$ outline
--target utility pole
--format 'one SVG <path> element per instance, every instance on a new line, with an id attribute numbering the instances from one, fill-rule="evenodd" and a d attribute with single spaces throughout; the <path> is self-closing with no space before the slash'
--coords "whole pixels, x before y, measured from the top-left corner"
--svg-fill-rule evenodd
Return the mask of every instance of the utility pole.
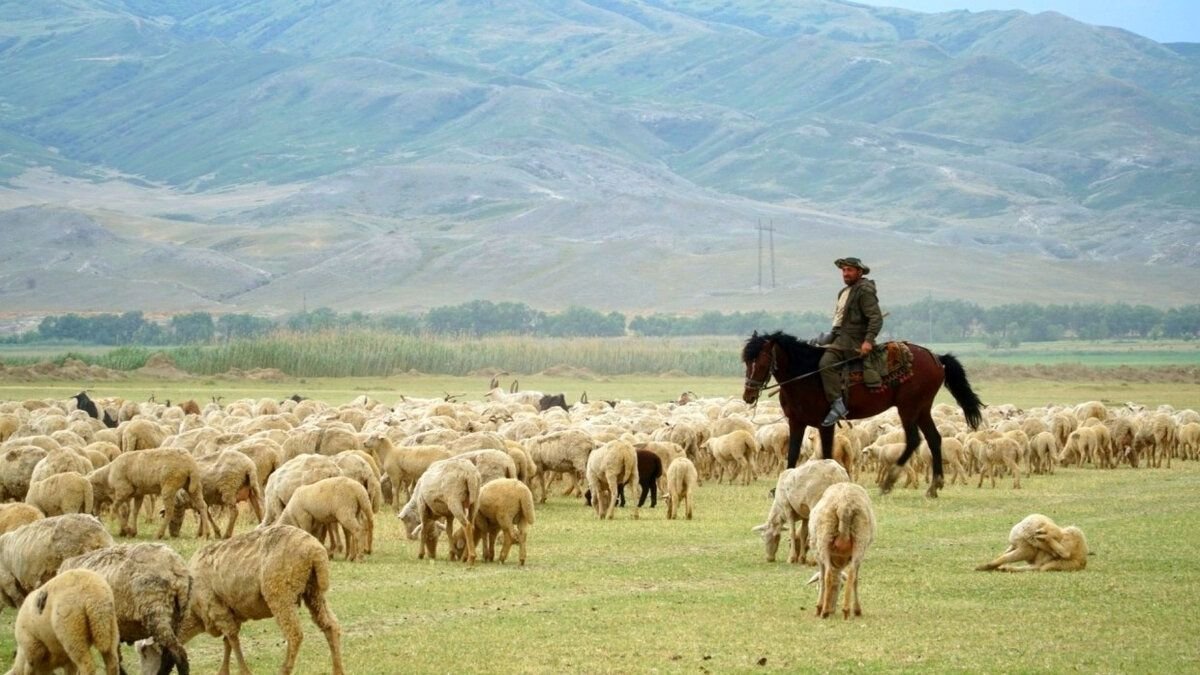
<path id="1" fill-rule="evenodd" d="M 775 264 L 775 253 L 773 237 L 774 230 L 773 223 L 773 219 L 770 220 L 769 235 L 770 259 L 771 283 L 771 288 L 775 289 L 776 285 Z"/>
<path id="2" fill-rule="evenodd" d="M 758 289 L 761 294 L 763 287 L 763 227 L 760 218 L 757 222 L 758 246 L 758 263 L 757 267 L 758 275 Z"/>

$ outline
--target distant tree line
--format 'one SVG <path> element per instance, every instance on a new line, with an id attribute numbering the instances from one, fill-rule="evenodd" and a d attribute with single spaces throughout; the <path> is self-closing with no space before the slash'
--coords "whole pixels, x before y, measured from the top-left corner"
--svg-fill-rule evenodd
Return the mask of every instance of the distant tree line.
<path id="1" fill-rule="evenodd" d="M 816 312 L 704 312 L 696 315 L 650 314 L 627 318 L 624 314 L 574 307 L 552 314 L 515 302 L 472 301 L 458 305 L 433 308 L 422 315 L 394 313 L 369 314 L 358 311 L 343 313 L 324 307 L 275 320 L 250 314 L 213 314 L 197 312 L 176 315 L 164 322 L 147 319 L 141 311 L 86 316 L 70 314 L 45 317 L 35 330 L 0 340 L 6 343 L 69 341 L 105 345 L 131 345 L 209 344 L 236 339 L 252 338 L 277 331 L 308 333 L 340 329 L 357 329 L 412 334 L 468 336 L 510 335 L 554 337 L 610 337 L 632 335 L 663 337 L 714 335 L 747 336 L 754 331 L 784 330 L 807 339 L 830 329 L 830 315 Z M 1162 310 L 1147 305 L 1111 304 L 1039 305 L 1027 302 L 985 308 L 971 302 L 929 300 L 889 308 L 883 336 L 936 343 L 981 340 L 994 347 L 1066 339 L 1192 339 L 1200 336 L 1200 304 Z"/>

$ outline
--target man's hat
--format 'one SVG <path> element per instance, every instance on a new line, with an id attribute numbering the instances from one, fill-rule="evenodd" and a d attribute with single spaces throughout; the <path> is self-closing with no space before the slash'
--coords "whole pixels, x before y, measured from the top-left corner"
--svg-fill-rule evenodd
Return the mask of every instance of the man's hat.
<path id="1" fill-rule="evenodd" d="M 860 269 L 863 274 L 870 274 L 870 269 L 859 258 L 855 257 L 838 258 L 834 263 L 838 268 L 849 267 L 854 267 Z"/>

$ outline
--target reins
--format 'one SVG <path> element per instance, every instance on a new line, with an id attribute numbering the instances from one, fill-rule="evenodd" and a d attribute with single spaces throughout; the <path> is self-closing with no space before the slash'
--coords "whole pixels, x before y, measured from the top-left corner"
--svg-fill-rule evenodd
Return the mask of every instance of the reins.
<path id="1" fill-rule="evenodd" d="M 855 356 L 829 365 L 788 379 L 783 381 L 779 381 L 774 385 L 759 387 L 760 394 L 769 391 L 768 396 L 774 396 L 777 391 L 770 391 L 779 389 L 784 385 L 810 377 L 826 370 L 842 366 L 848 363 L 862 359 L 862 356 Z M 774 362 L 774 352 L 772 349 L 772 367 L 768 372 L 773 374 Z"/>

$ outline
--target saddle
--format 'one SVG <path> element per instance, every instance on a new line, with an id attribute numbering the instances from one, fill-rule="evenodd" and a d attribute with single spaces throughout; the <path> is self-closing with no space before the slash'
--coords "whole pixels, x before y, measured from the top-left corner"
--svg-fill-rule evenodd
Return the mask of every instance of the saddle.
<path id="1" fill-rule="evenodd" d="M 913 356 L 908 342 L 892 341 L 876 345 L 872 352 L 862 359 L 846 364 L 844 372 L 846 385 L 863 384 L 871 391 L 877 391 L 903 383 L 913 376 Z"/>

